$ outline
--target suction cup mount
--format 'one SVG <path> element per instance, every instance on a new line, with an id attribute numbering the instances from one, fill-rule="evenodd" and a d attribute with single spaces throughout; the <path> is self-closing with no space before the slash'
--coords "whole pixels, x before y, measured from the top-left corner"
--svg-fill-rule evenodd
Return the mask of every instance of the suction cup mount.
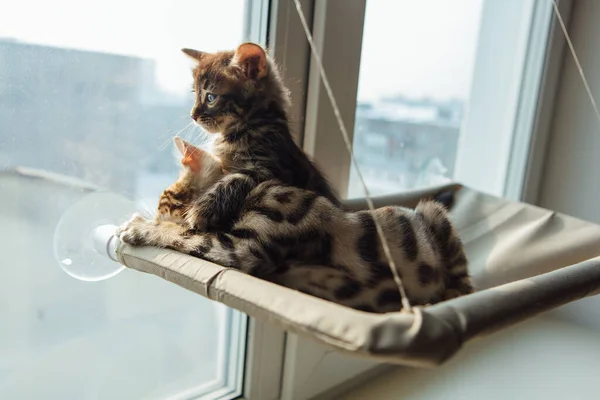
<path id="1" fill-rule="evenodd" d="M 101 281 L 113 277 L 122 271 L 125 267 L 117 261 L 115 250 L 119 240 L 115 234 L 118 225 L 126 221 L 137 211 L 134 202 L 122 196 L 106 192 L 96 192 L 86 196 L 72 206 L 64 213 L 56 227 L 54 237 L 54 253 L 56 261 L 65 272 L 76 279 L 86 281 Z"/>

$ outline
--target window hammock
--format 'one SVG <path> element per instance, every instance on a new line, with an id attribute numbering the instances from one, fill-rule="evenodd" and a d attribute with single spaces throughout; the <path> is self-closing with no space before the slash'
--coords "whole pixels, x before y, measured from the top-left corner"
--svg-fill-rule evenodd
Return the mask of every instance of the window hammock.
<path id="1" fill-rule="evenodd" d="M 413 207 L 422 197 L 430 197 L 441 190 L 455 191 L 455 201 L 451 213 L 455 225 L 465 245 L 476 293 L 423 308 L 414 306 L 410 312 L 373 314 L 355 310 L 295 291 L 206 261 L 169 250 L 147 247 L 132 247 L 120 242 L 109 232 L 98 240 L 107 255 L 129 268 L 155 275 L 201 295 L 241 311 L 252 317 L 277 324 L 286 330 L 311 338 L 339 350 L 391 363 L 424 366 L 439 365 L 456 353 L 465 343 L 477 337 L 489 334 L 564 304 L 600 293 L 600 226 L 534 206 L 486 195 L 458 184 L 373 199 L 357 200 L 345 203 L 351 209 L 371 208 L 391 204 Z M 297 0 L 297 8 L 324 84 L 336 113 L 342 134 L 350 151 L 351 146 L 320 61 Z M 600 116 L 555 3 L 554 8 L 599 120 Z"/>
<path id="2" fill-rule="evenodd" d="M 275 323 L 288 331 L 315 339 L 336 349 L 393 363 L 420 366 L 432 366 L 440 364 L 457 352 L 467 341 L 496 331 L 566 303 L 600 293 L 600 226 L 537 207 L 490 196 L 459 185 L 452 185 L 456 197 L 451 216 L 464 242 L 477 293 L 422 308 L 413 307 L 413 312 L 375 314 L 358 311 L 268 282 L 229 268 L 173 251 L 149 247 L 134 247 L 121 243 L 116 246 L 116 255 L 120 263 L 130 268 L 155 275 L 196 293 L 234 308 L 260 320 Z M 376 207 L 386 204 L 414 206 L 419 198 L 432 195 L 442 188 L 374 199 Z M 365 208 L 361 200 L 346 203 L 352 208 Z"/>

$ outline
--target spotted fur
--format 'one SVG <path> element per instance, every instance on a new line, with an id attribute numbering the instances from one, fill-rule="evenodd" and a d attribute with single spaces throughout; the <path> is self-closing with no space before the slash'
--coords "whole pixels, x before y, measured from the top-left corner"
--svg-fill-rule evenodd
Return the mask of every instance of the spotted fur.
<path id="1" fill-rule="evenodd" d="M 245 42 L 234 51 L 208 53 L 187 49 L 182 50 L 197 63 L 193 71 L 194 83 L 193 88 L 196 94 L 195 103 L 191 111 L 191 118 L 209 132 L 217 134 L 214 152 L 220 159 L 224 168 L 230 172 L 196 201 L 185 219 L 188 227 L 198 230 L 229 230 L 244 206 L 243 200 L 259 183 L 275 179 L 287 185 L 310 190 L 329 199 L 332 204 L 341 206 L 337 196 L 322 174 L 295 143 L 290 133 L 288 117 L 289 94 L 282 81 L 276 65 L 259 45 Z"/>
<path id="2" fill-rule="evenodd" d="M 378 208 L 373 215 L 369 211 L 345 212 L 325 196 L 273 180 L 260 183 L 242 200 L 243 206 L 228 231 L 198 232 L 181 223 L 186 213 L 193 209 L 193 204 L 181 208 L 181 199 L 190 199 L 201 195 L 204 188 L 231 176 L 216 159 L 187 144 L 181 154 L 193 154 L 177 182 L 162 194 L 156 219 L 152 222 L 136 216 L 122 232 L 121 239 L 132 245 L 150 245 L 169 248 L 251 274 L 297 290 L 363 311 L 384 312 L 401 309 L 400 296 L 376 232 L 374 217 L 381 224 L 412 304 L 429 304 L 472 292 L 463 246 L 449 219 L 444 206 L 434 201 L 423 201 L 414 210 L 395 206 Z M 200 162 L 202 167 L 192 164 Z"/>

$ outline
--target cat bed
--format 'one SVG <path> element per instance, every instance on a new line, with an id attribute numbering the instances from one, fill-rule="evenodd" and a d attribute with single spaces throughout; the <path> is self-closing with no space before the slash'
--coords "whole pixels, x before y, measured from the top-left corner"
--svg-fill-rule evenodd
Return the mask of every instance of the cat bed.
<path id="1" fill-rule="evenodd" d="M 469 340 L 491 333 L 556 307 L 600 292 L 600 226 L 537 207 L 490 196 L 459 185 L 447 186 L 374 199 L 377 207 L 388 204 L 415 206 L 420 198 L 431 196 L 443 189 L 455 190 L 455 203 L 452 208 L 452 218 L 464 242 L 477 293 L 423 308 L 415 307 L 412 313 L 405 312 L 374 314 L 354 310 L 249 276 L 241 272 L 173 251 L 148 247 L 133 247 L 119 242 L 116 249 L 117 258 L 123 265 L 139 271 L 156 275 L 191 291 L 239 310 L 255 318 L 278 324 L 285 330 L 309 337 L 339 350 L 391 363 L 424 366 L 439 365 L 452 356 Z M 346 203 L 352 209 L 367 208 L 363 200 L 353 200 Z"/>

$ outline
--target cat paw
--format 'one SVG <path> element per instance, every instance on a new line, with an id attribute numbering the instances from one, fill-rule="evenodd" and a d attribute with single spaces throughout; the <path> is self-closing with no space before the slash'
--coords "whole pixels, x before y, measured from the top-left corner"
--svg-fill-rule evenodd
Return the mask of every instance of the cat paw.
<path id="1" fill-rule="evenodd" d="M 147 220 L 138 214 L 135 214 L 129 221 L 119 228 L 118 228 L 116 233 L 120 240 L 123 242 L 133 246 L 137 246 L 150 245 L 149 240 L 150 234 L 155 224 L 151 221 Z"/>
<path id="2" fill-rule="evenodd" d="M 139 213 L 135 213 L 128 221 L 124 223 L 116 229 L 115 236 L 120 237 L 122 233 L 126 231 L 129 225 L 136 222 L 144 219 Z"/>
<path id="3" fill-rule="evenodd" d="M 204 232 L 207 230 L 208 222 L 204 217 L 197 212 L 198 211 L 193 209 L 187 212 L 184 226 L 188 228 L 188 230 L 198 232 Z"/>

